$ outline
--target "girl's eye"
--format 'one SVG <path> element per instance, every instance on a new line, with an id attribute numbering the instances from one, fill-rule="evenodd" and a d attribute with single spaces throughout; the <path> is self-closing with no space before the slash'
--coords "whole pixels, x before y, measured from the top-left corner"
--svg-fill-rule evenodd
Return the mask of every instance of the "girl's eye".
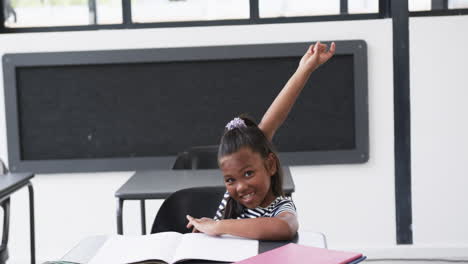
<path id="1" fill-rule="evenodd" d="M 228 178 L 224 180 L 226 181 L 225 182 L 229 184 L 233 183 L 235 180 L 232 178 Z"/>
<path id="2" fill-rule="evenodd" d="M 249 177 L 253 175 L 254 172 L 252 171 L 246 171 L 244 174 L 245 177 Z"/>

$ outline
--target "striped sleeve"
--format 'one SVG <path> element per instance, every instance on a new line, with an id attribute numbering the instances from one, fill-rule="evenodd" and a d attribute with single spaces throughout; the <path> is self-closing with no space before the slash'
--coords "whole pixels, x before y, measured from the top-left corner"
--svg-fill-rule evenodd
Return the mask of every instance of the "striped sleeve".
<path id="1" fill-rule="evenodd" d="M 287 212 L 297 215 L 296 208 L 293 201 L 289 198 L 286 198 L 277 203 L 273 209 L 272 216 L 274 217 L 284 212 Z"/>
<path id="2" fill-rule="evenodd" d="M 215 220 L 221 220 L 227 203 L 227 201 L 229 197 L 229 192 L 228 194 L 227 190 L 223 197 L 218 208 L 214 217 L 212 218 Z"/>

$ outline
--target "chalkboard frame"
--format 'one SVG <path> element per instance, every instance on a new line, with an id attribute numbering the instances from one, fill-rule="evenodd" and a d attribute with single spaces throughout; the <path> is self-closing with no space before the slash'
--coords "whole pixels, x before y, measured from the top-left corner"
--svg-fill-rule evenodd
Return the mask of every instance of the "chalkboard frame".
<path id="1" fill-rule="evenodd" d="M 151 169 L 170 169 L 175 161 L 175 156 L 92 159 L 46 160 L 21 160 L 21 143 L 18 119 L 19 117 L 16 78 L 16 69 L 20 67 L 103 64 L 188 61 L 278 57 L 301 56 L 310 44 L 306 43 L 290 43 L 222 46 L 166 48 L 127 50 L 84 51 L 5 54 L 3 58 L 4 83 L 9 166 L 12 172 L 18 172 L 31 171 L 37 173 L 92 172 L 103 171 L 127 171 Z M 338 49 L 335 54 L 353 55 L 354 76 L 355 136 L 356 148 L 351 150 L 296 152 L 280 153 L 280 159 L 284 165 L 307 165 L 328 164 L 361 163 L 367 162 L 369 158 L 368 103 L 367 66 L 367 46 L 364 40 L 347 40 L 345 41 L 336 41 Z"/>

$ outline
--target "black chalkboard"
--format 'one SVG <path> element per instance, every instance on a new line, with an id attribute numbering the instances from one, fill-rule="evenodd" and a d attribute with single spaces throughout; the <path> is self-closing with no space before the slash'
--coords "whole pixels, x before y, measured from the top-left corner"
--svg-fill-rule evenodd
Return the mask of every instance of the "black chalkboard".
<path id="1" fill-rule="evenodd" d="M 20 171 L 24 169 L 43 172 L 56 172 L 102 170 L 131 170 L 145 168 L 170 168 L 177 153 L 191 146 L 217 144 L 226 123 L 240 113 L 247 113 L 259 121 L 264 113 L 296 68 L 301 56 L 308 46 L 304 43 L 287 44 L 118 51 L 19 54 L 4 55 L 6 100 L 13 100 L 7 106 L 7 122 L 9 144 L 10 167 Z M 286 164 L 307 164 L 363 162 L 368 159 L 367 104 L 367 65 L 357 65 L 357 61 L 365 64 L 365 43 L 361 41 L 337 43 L 337 54 L 327 63 L 314 72 L 285 123 L 275 136 L 274 142 Z"/>

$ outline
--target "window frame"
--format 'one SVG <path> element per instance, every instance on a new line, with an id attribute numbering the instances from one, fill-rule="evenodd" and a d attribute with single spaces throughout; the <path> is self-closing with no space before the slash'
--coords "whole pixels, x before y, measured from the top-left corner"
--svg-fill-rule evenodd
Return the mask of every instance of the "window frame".
<path id="1" fill-rule="evenodd" d="M 468 8 L 464 8 L 450 9 L 448 7 L 448 1 L 450 0 L 431 0 L 431 10 L 419 11 L 409 11 L 409 16 L 411 17 L 432 16 L 445 16 L 460 15 L 464 15 L 468 14 Z"/>
<path id="2" fill-rule="evenodd" d="M 415 17 L 434 16 L 448 16 L 463 15 L 467 15 L 468 13 L 468 8 L 463 8 L 465 9 L 446 9 L 440 10 L 420 11 L 410 11 L 409 14 L 410 17 Z"/>
<path id="3" fill-rule="evenodd" d="M 348 14 L 348 0 L 340 0 L 340 14 L 334 15 L 303 16 L 291 17 L 259 18 L 259 0 L 249 0 L 250 15 L 248 19 L 230 19 L 224 20 L 192 21 L 162 22 L 140 23 L 132 22 L 131 5 L 131 0 L 122 0 L 122 23 L 118 24 L 92 25 L 61 26 L 39 27 L 25 27 L 13 28 L 5 27 L 4 23 L 0 23 L 0 33 L 16 33 L 39 32 L 81 31 L 93 30 L 124 29 L 159 28 L 184 27 L 217 26 L 240 25 L 272 24 L 283 23 L 317 22 L 322 21 L 337 21 L 360 20 L 376 19 L 389 17 L 388 4 L 386 4 L 389 0 L 379 0 L 379 13 Z M 0 21 L 4 21 L 4 12 L 0 12 Z M 4 2 L 0 0 L 0 9 L 4 9 Z"/>
<path id="4" fill-rule="evenodd" d="M 71 31 L 106 30 L 113 29 L 132 29 L 155 28 L 188 27 L 215 26 L 244 25 L 269 24 L 312 22 L 337 21 L 381 19 L 390 17 L 390 0 L 379 0 L 379 13 L 348 14 L 348 0 L 340 0 L 340 14 L 334 15 L 303 16 L 291 17 L 259 18 L 259 0 L 249 0 L 250 16 L 248 19 L 232 19 L 220 20 L 198 21 L 157 22 L 143 23 L 138 23 L 132 22 L 131 5 L 131 0 L 122 0 L 122 23 L 117 24 L 62 26 L 36 27 L 25 27 L 13 28 L 5 27 L 4 23 L 0 23 L 0 33 L 52 32 Z M 448 0 L 432 0 L 432 6 L 441 6 L 443 9 L 424 11 L 409 11 L 409 17 L 467 15 L 468 8 L 454 9 L 448 9 Z M 4 12 L 0 12 L 0 21 L 5 21 Z M 4 1 L 0 1 L 0 9 L 4 9 Z"/>

